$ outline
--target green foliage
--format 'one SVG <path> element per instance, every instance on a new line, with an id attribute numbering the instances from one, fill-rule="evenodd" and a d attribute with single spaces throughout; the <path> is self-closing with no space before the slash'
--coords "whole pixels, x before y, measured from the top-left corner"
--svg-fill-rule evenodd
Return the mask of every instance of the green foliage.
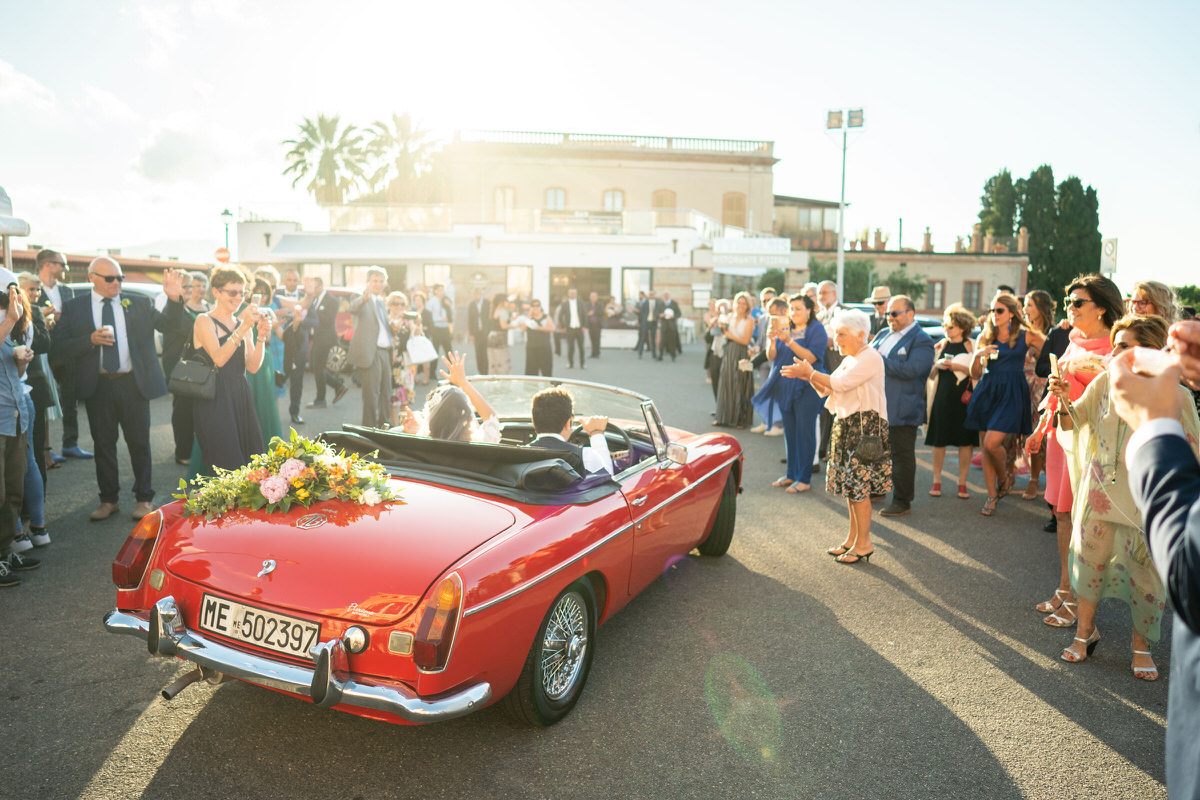
<path id="1" fill-rule="evenodd" d="M 999 237 L 1008 237 L 1014 235 L 1017 204 L 1017 194 L 1009 170 L 1006 168 L 986 181 L 981 201 L 982 206 L 979 216 L 983 231 Z"/>
<path id="2" fill-rule="evenodd" d="M 393 114 L 390 122 L 376 121 L 369 130 L 372 137 L 366 148 L 374 166 L 369 182 L 373 191 L 390 203 L 429 201 L 428 175 L 432 171 L 434 143 L 428 139 L 429 132 L 419 127 L 408 114 Z"/>
<path id="3" fill-rule="evenodd" d="M 361 134 L 355 126 L 347 124 L 343 127 L 338 116 L 319 115 L 316 121 L 305 118 L 299 126 L 300 136 L 283 143 L 293 147 L 285 156 L 288 165 L 283 172 L 284 176 L 293 176 L 293 187 L 302 181 L 309 180 L 305 188 L 320 204 L 335 204 L 343 202 L 350 191 L 365 184 L 366 154 Z"/>
<path id="4" fill-rule="evenodd" d="M 1193 285 L 1175 286 L 1174 289 L 1178 306 L 1189 306 L 1193 308 L 1200 308 L 1200 286 Z"/>
<path id="5" fill-rule="evenodd" d="M 768 270 L 758 279 L 757 291 L 761 292 L 764 288 L 774 288 L 777 293 L 783 293 L 786 279 L 786 275 L 783 269 L 773 268 Z"/>
<path id="6" fill-rule="evenodd" d="M 844 291 L 840 301 L 845 302 L 860 302 L 870 294 L 872 287 L 879 284 L 873 259 L 847 259 L 844 264 Z M 837 269 L 836 258 L 826 262 L 810 257 L 810 280 L 816 282 L 827 280 L 837 282 Z"/>
<path id="7" fill-rule="evenodd" d="M 908 295 L 919 307 L 919 301 L 923 298 L 927 288 L 924 275 L 910 276 L 906 268 L 901 267 L 895 270 L 886 277 L 885 283 L 893 295 L 901 294 Z"/>
<path id="8" fill-rule="evenodd" d="M 1102 242 L 1099 226 L 1097 191 L 1089 185 L 1085 188 L 1078 177 L 1072 175 L 1055 187 L 1052 167 L 1044 164 L 1033 171 L 1028 178 L 1016 181 L 1014 189 L 1019 225 L 1029 232 L 1029 289 L 1044 289 L 1054 295 L 1063 290 L 1076 275 L 1095 272 L 1099 267 Z M 998 203 L 1004 192 L 1004 171 L 987 181 L 980 220 L 999 220 L 1002 228 L 1003 220 Z"/>
<path id="9" fill-rule="evenodd" d="M 1061 289 L 1052 278 L 1054 273 L 1053 252 L 1057 214 L 1053 170 L 1049 165 L 1042 165 L 1032 172 L 1028 179 L 1018 179 L 1016 186 L 1020 209 L 1019 214 L 1020 225 L 1029 230 L 1029 288 L 1040 288 L 1050 291 L 1053 297 Z"/>
<path id="10" fill-rule="evenodd" d="M 1098 227 L 1098 210 L 1095 192 L 1090 186 L 1085 190 L 1079 178 L 1072 176 L 1058 185 L 1054 251 L 1052 260 L 1051 285 L 1057 288 L 1065 287 L 1075 276 L 1095 272 L 1099 267 L 1102 243 Z"/>

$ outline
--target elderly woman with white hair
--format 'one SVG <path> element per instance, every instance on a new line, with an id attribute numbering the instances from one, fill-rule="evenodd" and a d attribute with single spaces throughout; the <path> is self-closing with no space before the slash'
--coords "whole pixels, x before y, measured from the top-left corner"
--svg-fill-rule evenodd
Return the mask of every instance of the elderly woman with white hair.
<path id="1" fill-rule="evenodd" d="M 827 398 L 826 407 L 834 417 L 831 436 L 826 490 L 846 497 L 849 511 L 849 530 L 844 542 L 826 551 L 840 563 L 850 564 L 868 560 L 875 550 L 870 540 L 871 494 L 886 494 L 891 489 L 891 464 L 884 379 L 884 365 L 881 355 L 867 344 L 871 321 L 863 312 L 851 309 L 838 312 L 831 321 L 837 348 L 844 360 L 831 374 L 818 373 L 812 364 L 800 359 L 780 371 L 785 376 L 809 381 L 818 394 Z"/>

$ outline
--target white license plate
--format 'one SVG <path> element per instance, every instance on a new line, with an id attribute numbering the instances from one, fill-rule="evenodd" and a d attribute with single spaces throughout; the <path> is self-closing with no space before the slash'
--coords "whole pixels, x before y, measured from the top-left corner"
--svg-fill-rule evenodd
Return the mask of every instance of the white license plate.
<path id="1" fill-rule="evenodd" d="M 297 618 L 271 612 L 225 599 L 206 594 L 203 598 L 199 627 L 203 630 L 216 633 L 261 647 L 294 656 L 308 657 L 310 648 L 319 641 L 320 625 Z"/>

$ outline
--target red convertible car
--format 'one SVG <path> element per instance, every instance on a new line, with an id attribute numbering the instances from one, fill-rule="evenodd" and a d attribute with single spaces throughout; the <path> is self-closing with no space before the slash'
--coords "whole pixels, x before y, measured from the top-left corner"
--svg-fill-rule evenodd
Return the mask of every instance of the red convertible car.
<path id="1" fill-rule="evenodd" d="M 371 506 L 333 499 L 271 513 L 240 508 L 213 519 L 183 515 L 181 500 L 160 508 L 137 524 L 112 566 L 118 601 L 104 619 L 107 631 L 142 638 L 152 654 L 181 658 L 198 666 L 162 693 L 169 698 L 193 681 L 238 679 L 363 716 L 399 723 L 425 723 L 459 717 L 501 700 L 516 717 L 536 725 L 552 725 L 568 713 L 581 695 L 595 651 L 595 630 L 679 558 L 696 548 L 702 556 L 721 556 L 731 544 L 742 465 L 737 439 L 721 433 L 694 435 L 664 425 L 652 400 L 633 392 L 581 382 L 501 376 L 471 379 L 501 417 L 501 444 L 450 442 L 355 426 L 321 436 L 332 449 L 367 455 L 387 469 L 386 485 L 394 499 Z M 603 415 L 612 421 L 606 433 L 616 472 L 578 476 L 555 451 L 525 446 L 534 437 L 528 411 L 532 394 L 552 384 L 570 389 L 578 416 Z"/>

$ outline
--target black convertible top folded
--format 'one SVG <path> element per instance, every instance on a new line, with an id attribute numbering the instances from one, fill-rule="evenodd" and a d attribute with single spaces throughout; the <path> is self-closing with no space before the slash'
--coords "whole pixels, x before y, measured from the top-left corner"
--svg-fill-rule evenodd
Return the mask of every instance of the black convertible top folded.
<path id="1" fill-rule="evenodd" d="M 344 423 L 342 431 L 322 432 L 319 438 L 336 448 L 364 456 L 379 451 L 373 458 L 393 475 L 496 496 L 533 505 L 586 504 L 619 491 L 619 484 L 606 472 L 593 473 L 582 477 L 561 458 L 558 451 L 536 447 L 449 441 Z"/>

